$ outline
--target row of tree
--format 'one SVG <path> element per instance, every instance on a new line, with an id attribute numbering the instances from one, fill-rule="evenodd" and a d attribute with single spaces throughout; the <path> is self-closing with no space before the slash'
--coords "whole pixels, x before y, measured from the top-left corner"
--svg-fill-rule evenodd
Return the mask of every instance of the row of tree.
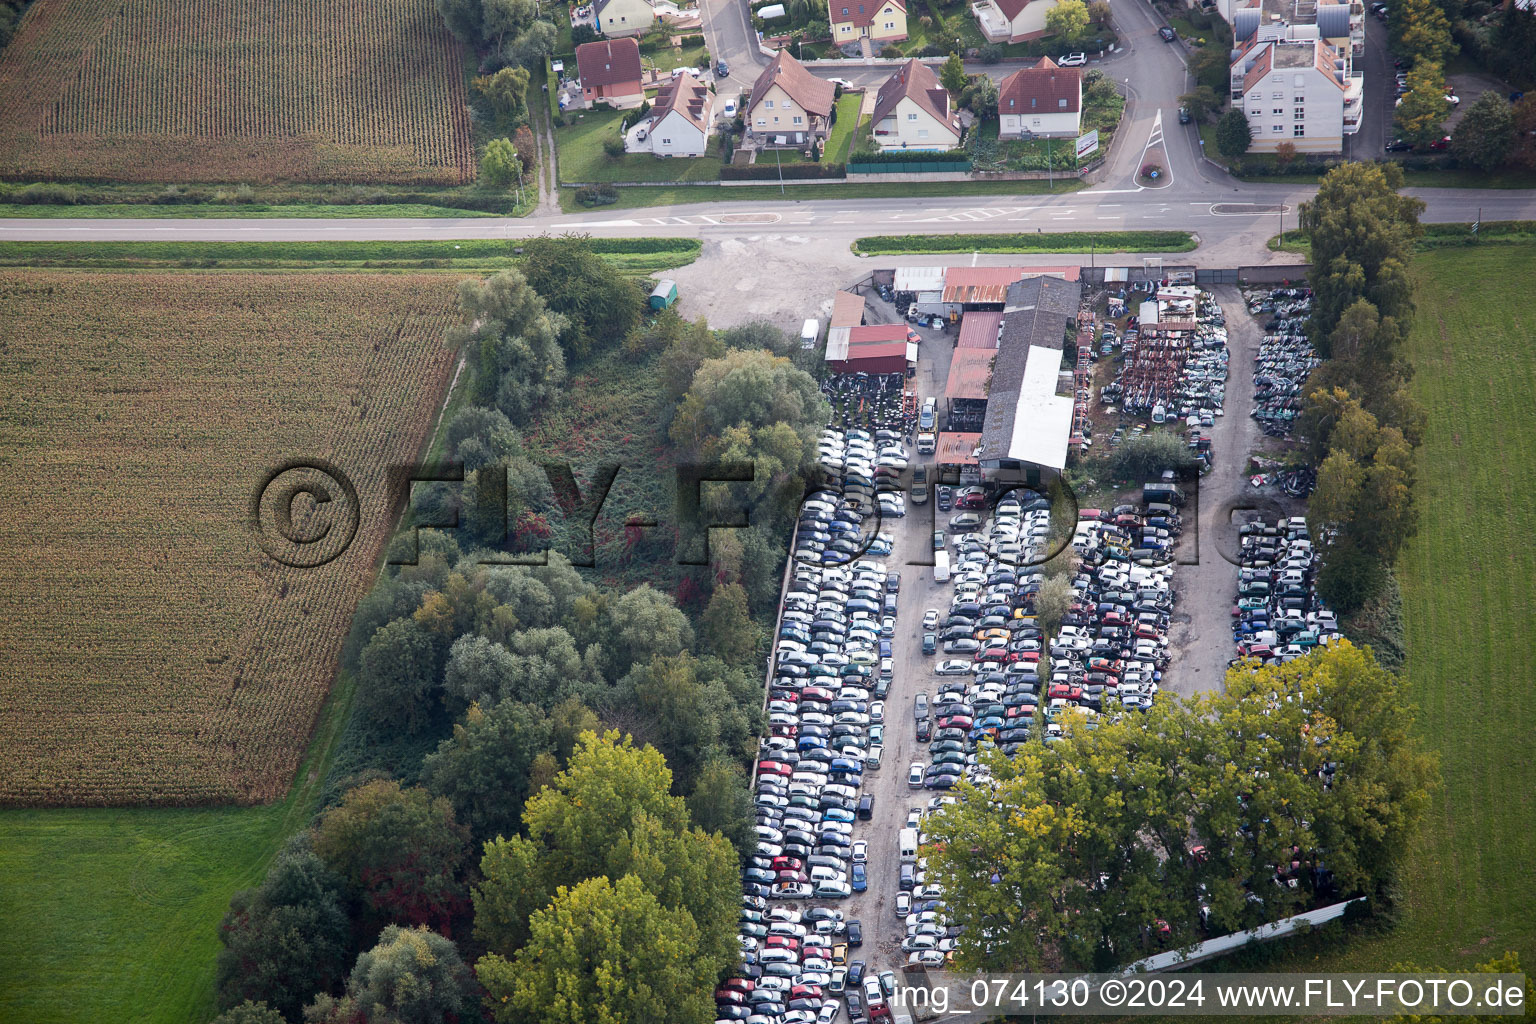
<path id="1" fill-rule="evenodd" d="M 1225 692 L 1184 699 L 1163 695 L 1148 713 L 1071 729 L 1061 742 L 1028 745 L 1011 759 L 989 754 L 996 783 L 985 794 L 962 783 L 958 802 L 943 808 L 927 827 L 934 872 L 946 890 L 949 915 L 965 928 L 956 964 L 963 970 L 1004 971 L 1109 970 L 1159 950 L 1280 918 L 1324 899 L 1386 893 L 1436 784 L 1437 765 L 1410 737 L 1411 714 L 1401 680 L 1376 664 L 1369 651 L 1341 643 L 1305 659 L 1255 670 L 1241 666 L 1228 673 Z"/>
<path id="2" fill-rule="evenodd" d="M 480 1013 L 505 1021 L 711 1019 L 713 983 L 733 958 L 738 864 L 753 838 L 746 770 L 761 728 L 760 628 L 752 613 L 772 615 L 785 549 L 773 539 L 792 510 L 827 410 L 814 380 L 788 358 L 794 343 L 771 325 L 752 324 L 719 333 L 667 311 L 646 319 L 641 289 L 609 268 L 583 238 L 530 241 L 519 267 L 461 287 L 462 325 L 449 333 L 466 357 L 470 403 L 445 426 L 447 452 L 466 466 L 464 497 L 430 489 L 414 506 L 416 523 L 462 512 L 462 531 L 408 530 L 395 539 L 380 579 L 359 605 L 343 657 L 357 682 L 348 737 L 358 745 L 427 753 L 364 759 L 344 773 L 334 802 L 276 858 L 261 885 L 235 896 L 221 931 L 220 1000 L 228 1023 L 452 1021 Z M 548 534 L 535 528 L 557 500 L 548 474 L 529 457 L 519 430 L 562 408 L 569 374 L 617 349 L 664 371 L 678 460 L 746 460 L 760 469 L 745 491 L 704 490 L 705 504 L 720 514 L 746 500 L 755 510 L 752 528 L 711 537 L 708 599 L 692 619 L 670 595 L 647 584 L 624 591 L 593 584 L 555 550 L 539 565 L 494 564 Z"/>
<path id="3" fill-rule="evenodd" d="M 1301 224 L 1312 240 L 1314 302 L 1309 334 L 1325 362 L 1308 380 L 1298 428 L 1320 473 L 1308 514 L 1310 533 L 1319 544 L 1323 562 L 1318 579 L 1319 593 L 1341 613 L 1356 610 L 1381 591 L 1401 544 L 1415 531 L 1413 449 L 1422 441 L 1426 416 L 1408 390 L 1412 368 L 1401 353 L 1414 313 L 1409 269 L 1423 201 L 1398 194 L 1404 178 L 1396 165 L 1350 163 L 1328 172 L 1314 200 L 1302 206 Z"/>

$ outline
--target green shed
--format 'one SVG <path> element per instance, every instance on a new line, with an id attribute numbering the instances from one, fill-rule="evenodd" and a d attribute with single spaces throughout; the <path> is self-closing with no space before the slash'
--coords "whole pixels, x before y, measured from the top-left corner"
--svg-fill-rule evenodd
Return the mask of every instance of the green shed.
<path id="1" fill-rule="evenodd" d="M 677 301 L 678 295 L 676 283 L 672 280 L 662 279 L 650 294 L 649 305 L 652 310 L 659 310 L 669 307 Z"/>

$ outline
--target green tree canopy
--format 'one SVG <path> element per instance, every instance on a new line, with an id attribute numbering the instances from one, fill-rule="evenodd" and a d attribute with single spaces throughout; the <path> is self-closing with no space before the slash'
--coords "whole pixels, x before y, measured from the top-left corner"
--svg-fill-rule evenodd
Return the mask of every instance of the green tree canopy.
<path id="1" fill-rule="evenodd" d="M 958 98 L 960 94 L 966 87 L 968 80 L 961 58 L 958 53 L 952 51 L 940 71 L 940 82 L 952 97 Z"/>
<path id="2" fill-rule="evenodd" d="M 378 729 L 401 728 L 409 732 L 417 731 L 426 724 L 439 672 L 438 647 L 431 634 L 411 618 L 394 620 L 378 629 L 361 653 L 355 701 L 365 720 Z"/>
<path id="3" fill-rule="evenodd" d="M 618 346 L 639 322 L 644 298 L 636 284 L 595 253 L 585 236 L 566 235 L 559 237 L 537 237 L 524 242 L 523 272 L 551 310 L 565 317 L 569 325 L 560 338 L 570 359 L 579 361 Z"/>
<path id="4" fill-rule="evenodd" d="M 714 1017 L 711 989 L 716 977 L 715 960 L 701 947 L 699 929 L 686 910 L 664 906 L 635 875 L 624 875 L 616 884 L 601 876 L 558 889 L 552 904 L 532 914 L 529 940 L 510 961 L 496 953 L 488 954 L 476 966 L 495 1020 L 515 1024 L 584 1024 L 593 1020 L 616 1024 L 674 1021 L 683 1024 L 706 1024 Z"/>
<path id="5" fill-rule="evenodd" d="M 1451 149 L 1458 159 L 1483 171 L 1493 171 L 1504 164 L 1512 152 L 1516 140 L 1514 115 L 1510 104 L 1495 90 L 1484 91 L 1463 115 L 1453 131 Z"/>
<path id="6" fill-rule="evenodd" d="M 215 1018 L 212 1024 L 288 1024 L 289 1019 L 263 1001 L 255 1002 L 248 1000 L 230 1008 Z"/>
<path id="7" fill-rule="evenodd" d="M 1070 44 L 1079 41 L 1086 33 L 1089 22 L 1089 16 L 1086 4 L 1081 0 L 1061 0 L 1046 12 L 1046 31 L 1058 37 L 1062 42 Z"/>
<path id="8" fill-rule="evenodd" d="M 1218 152 L 1228 159 L 1234 160 L 1246 154 L 1252 142 L 1252 129 L 1242 109 L 1234 108 L 1227 111 L 1217 122 L 1215 139 Z"/>
<path id="9" fill-rule="evenodd" d="M 393 925 L 384 929 L 376 946 L 360 954 L 347 982 L 345 995 L 337 1000 L 324 995 L 305 1016 L 316 1024 L 449 1024 L 469 1019 L 476 1011 L 477 982 L 451 941 L 426 927 L 408 929 Z"/>
<path id="10" fill-rule="evenodd" d="M 497 138 L 487 143 L 484 156 L 481 163 L 481 174 L 487 184 L 494 188 L 506 189 L 515 184 L 520 184 L 523 171 L 522 163 L 512 142 L 506 138 Z"/>
<path id="11" fill-rule="evenodd" d="M 546 716 L 534 706 L 504 700 L 485 709 L 475 703 L 454 728 L 454 734 L 423 760 L 422 780 L 429 792 L 452 802 L 457 820 L 467 826 L 476 845 L 499 835 L 514 835 L 519 829 L 533 764 L 539 754 L 553 751 L 551 728 Z"/>
<path id="12" fill-rule="evenodd" d="M 1440 64 L 1421 62 L 1407 73 L 1408 92 L 1403 96 L 1394 113 L 1394 124 L 1403 138 L 1417 146 L 1427 146 L 1442 137 L 1443 125 L 1450 108 L 1445 99 L 1445 84 Z"/>
<path id="13" fill-rule="evenodd" d="M 344 881 L 310 850 L 303 835 L 277 854 L 259 887 L 235 893 L 219 930 L 223 946 L 218 959 L 219 1007 L 226 1009 L 227 1024 L 274 1024 L 262 1015 L 275 1016 L 276 1024 L 297 1019 L 303 1007 L 315 992 L 326 990 L 344 975 L 351 952 L 351 925 L 344 904 Z"/>
<path id="14" fill-rule="evenodd" d="M 1182 471 L 1193 467 L 1194 459 L 1187 445 L 1180 437 L 1165 429 L 1153 429 L 1141 435 L 1127 439 L 1110 455 L 1109 464 L 1110 471 L 1115 478 L 1139 484 L 1156 477 L 1164 470 Z"/>
<path id="15" fill-rule="evenodd" d="M 709 648 L 727 662 L 743 663 L 755 653 L 757 646 L 757 627 L 751 618 L 747 593 L 742 585 L 735 583 L 716 585 L 704 613 L 701 625 Z"/>
<path id="16" fill-rule="evenodd" d="M 448 330 L 449 343 L 467 353 L 474 401 L 481 405 L 494 405 L 514 423 L 526 423 L 537 406 L 554 400 L 566 378 L 565 358 L 558 339 L 569 328 L 565 317 L 550 310 L 519 269 L 499 271 L 483 281 L 466 281 L 460 284 L 459 301 L 463 323 Z"/>
<path id="17" fill-rule="evenodd" d="M 630 590 L 611 605 L 608 613 L 613 635 L 612 657 L 615 663 L 616 676 L 628 670 L 630 666 L 647 662 L 654 656 L 670 656 L 691 648 L 694 642 L 694 632 L 687 616 L 679 609 L 671 596 L 646 584 Z"/>
<path id="18" fill-rule="evenodd" d="M 313 826 L 313 851 L 340 875 L 381 921 L 428 925 L 445 930 L 463 909 L 466 895 L 461 877 L 468 851 L 468 831 L 456 822 L 451 802 L 416 786 L 405 790 L 394 780 L 375 780 L 347 791 L 339 805 L 324 812 Z"/>
<path id="19" fill-rule="evenodd" d="M 1346 310 L 1362 296 L 1382 315 L 1404 324 L 1413 311 L 1406 271 L 1415 238 L 1422 232 L 1417 219 L 1424 206 L 1423 201 L 1397 194 L 1403 183 L 1402 171 L 1396 164 L 1348 163 L 1328 171 L 1315 198 L 1301 207 L 1301 226 L 1310 233 L 1314 269 L 1311 276 L 1315 296 L 1311 337 L 1326 340 Z"/>

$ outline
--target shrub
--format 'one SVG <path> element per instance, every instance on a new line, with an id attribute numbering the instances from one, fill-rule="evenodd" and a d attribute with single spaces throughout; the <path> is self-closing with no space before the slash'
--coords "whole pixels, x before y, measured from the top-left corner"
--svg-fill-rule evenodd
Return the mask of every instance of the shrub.
<path id="1" fill-rule="evenodd" d="M 901 59 L 904 55 L 898 47 L 893 45 L 884 47 L 879 56 L 889 59 Z M 933 54 L 936 56 L 941 54 Z"/>
<path id="2" fill-rule="evenodd" d="M 577 189 L 575 195 L 578 202 L 586 206 L 598 206 L 616 203 L 618 199 L 618 190 L 612 185 L 594 185 Z"/>
<path id="3" fill-rule="evenodd" d="M 625 144 L 622 137 L 612 137 L 604 140 L 602 146 L 604 152 L 607 157 L 611 159 L 618 159 L 623 157 L 625 152 Z"/>
<path id="4" fill-rule="evenodd" d="M 79 194 L 69 187 L 52 183 L 34 183 L 14 194 L 10 198 L 12 202 L 29 205 L 73 205 L 79 201 Z"/>

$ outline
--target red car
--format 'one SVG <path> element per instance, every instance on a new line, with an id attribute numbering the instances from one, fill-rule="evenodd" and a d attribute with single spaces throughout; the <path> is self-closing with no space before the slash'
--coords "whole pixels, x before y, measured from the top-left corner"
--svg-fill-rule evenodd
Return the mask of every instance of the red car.
<path id="1" fill-rule="evenodd" d="M 771 869 L 775 871 L 794 870 L 800 870 L 803 866 L 803 862 L 800 858 L 792 856 L 782 855 L 773 858 L 771 862 Z"/>
<path id="2" fill-rule="evenodd" d="M 745 992 L 750 992 L 756 989 L 756 982 L 750 979 L 740 978 L 730 978 L 720 986 L 720 990 L 729 990 L 733 989 Z"/>
<path id="3" fill-rule="evenodd" d="M 791 936 L 777 935 L 769 935 L 764 940 L 765 948 L 784 948 L 799 952 L 800 947 L 800 940 Z"/>
<path id="4" fill-rule="evenodd" d="M 1088 521 L 1101 520 L 1103 515 L 1103 511 L 1096 508 L 1079 509 L 1079 521 Z"/>
<path id="5" fill-rule="evenodd" d="M 817 985 L 794 985 L 790 991 L 790 999 L 796 999 L 803 998 L 818 999 L 822 999 L 822 988 Z"/>
<path id="6" fill-rule="evenodd" d="M 975 510 L 984 508 L 986 504 L 985 495 L 978 493 L 969 493 L 956 498 L 954 502 L 954 508 L 964 510 Z"/>
<path id="7" fill-rule="evenodd" d="M 969 729 L 973 724 L 973 718 L 963 715 L 954 715 L 940 718 L 937 721 L 937 727 L 941 729 L 946 728 L 954 728 Z"/>
<path id="8" fill-rule="evenodd" d="M 809 700 L 824 703 L 828 703 L 835 699 L 835 695 L 832 692 L 821 687 L 807 686 L 801 692 L 800 696 L 802 700 Z"/>
<path id="9" fill-rule="evenodd" d="M 792 766 L 787 764 L 771 761 L 763 761 L 759 763 L 759 775 L 774 775 L 787 777 L 793 774 L 794 770 Z"/>
<path id="10" fill-rule="evenodd" d="M 1053 699 L 1061 698 L 1073 701 L 1081 700 L 1083 693 L 1081 687 L 1062 683 L 1053 683 L 1049 689 L 1048 696 Z"/>

